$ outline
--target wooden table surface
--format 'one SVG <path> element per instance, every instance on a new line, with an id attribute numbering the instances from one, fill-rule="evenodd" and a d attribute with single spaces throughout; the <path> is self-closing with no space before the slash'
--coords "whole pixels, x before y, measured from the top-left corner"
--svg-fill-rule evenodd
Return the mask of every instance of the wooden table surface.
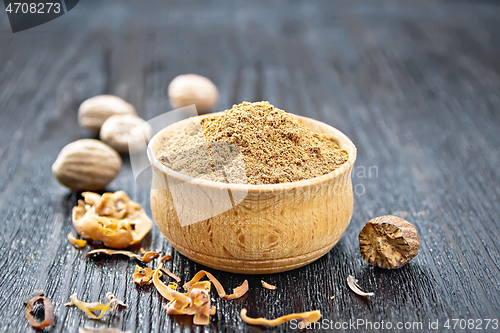
<path id="1" fill-rule="evenodd" d="M 81 1 L 72 11 L 47 24 L 13 35 L 5 11 L 0 14 L 0 254 L 0 332 L 33 332 L 24 317 L 23 296 L 42 288 L 55 307 L 56 326 L 46 332 L 77 332 L 80 326 L 115 327 L 133 332 L 290 331 L 292 326 L 285 324 L 273 329 L 247 326 L 239 316 L 240 309 L 247 308 L 249 316 L 274 318 L 283 314 L 320 309 L 325 319 L 333 323 L 355 321 L 424 323 L 416 332 L 428 331 L 429 322 L 439 320 L 439 331 L 461 331 L 452 319 L 474 320 L 474 328 L 482 318 L 482 332 L 495 332 L 493 321 L 486 330 L 486 319 L 500 319 L 500 168 L 500 6 L 492 2 L 363 2 L 295 1 L 291 2 L 157 1 Z M 192 326 L 192 317 L 169 317 L 163 307 L 167 302 L 151 287 L 135 286 L 131 279 L 136 263 L 122 258 L 85 258 L 86 250 L 77 250 L 68 243 L 66 236 L 72 229 L 70 212 L 80 195 L 61 186 L 53 177 L 50 168 L 61 148 L 74 140 L 95 136 L 77 124 L 77 108 L 84 99 L 103 93 L 117 94 L 133 104 L 142 118 L 150 119 L 172 109 L 167 100 L 167 85 L 177 75 L 191 72 L 209 76 L 221 91 L 216 110 L 224 110 L 241 101 L 268 100 L 279 108 L 326 122 L 350 136 L 359 153 L 352 176 L 356 191 L 352 223 L 339 243 L 323 258 L 298 270 L 265 276 L 245 276 L 210 270 L 229 291 L 248 278 L 251 290 L 241 299 L 225 302 L 213 293 L 217 312 L 206 327 Z M 403 269 L 388 271 L 370 266 L 360 257 L 357 235 L 368 219 L 385 214 L 401 215 L 416 226 L 422 242 L 419 255 Z M 174 257 L 167 267 L 187 282 L 202 267 L 174 251 L 155 226 L 142 245 L 148 249 L 160 250 Z M 75 307 L 63 307 L 73 292 L 85 301 L 102 301 L 109 290 L 129 305 L 94 322 Z M 150 214 L 149 191 L 135 186 L 129 161 L 124 154 L 125 166 L 106 190 L 124 190 Z M 362 298 L 350 291 L 345 281 L 349 274 L 356 276 L 364 289 L 376 292 L 374 297 Z M 261 278 L 278 287 L 274 292 L 260 287 Z M 344 328 L 338 331 L 366 331 L 366 326 Z M 450 319 L 451 330 L 442 327 Z"/>

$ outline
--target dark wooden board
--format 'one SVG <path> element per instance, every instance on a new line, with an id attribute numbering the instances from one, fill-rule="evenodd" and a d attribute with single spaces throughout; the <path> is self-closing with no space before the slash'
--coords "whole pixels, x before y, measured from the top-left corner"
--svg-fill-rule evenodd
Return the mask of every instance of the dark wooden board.
<path id="1" fill-rule="evenodd" d="M 80 326 L 111 326 L 134 332 L 247 331 L 291 331 L 287 324 L 271 329 L 247 326 L 239 317 L 240 308 L 247 308 L 250 316 L 276 317 L 292 312 L 320 309 L 324 319 L 334 322 L 364 321 L 377 322 L 422 322 L 423 328 L 412 331 L 428 331 L 429 321 L 439 320 L 440 331 L 464 331 L 459 329 L 442 329 L 447 319 L 500 319 L 500 173 L 498 167 L 500 160 L 500 6 L 494 2 L 359 2 L 295 1 L 291 2 L 157 1 L 81 1 L 71 12 L 42 26 L 14 34 L 10 30 L 5 12 L 0 13 L 0 263 L 0 332 L 33 332 L 25 318 L 21 298 L 37 289 L 43 289 L 55 305 L 56 326 L 46 332 L 77 332 Z M 51 166 L 62 146 L 76 139 L 95 136 L 77 124 L 77 108 L 84 99 L 103 93 L 117 94 L 132 103 L 143 118 L 150 119 L 170 110 L 166 86 L 176 75 L 192 72 L 208 76 L 217 84 L 222 95 L 216 109 L 220 111 L 244 100 L 267 100 L 282 109 L 326 122 L 347 134 L 359 149 L 353 176 L 356 194 L 353 219 L 341 242 L 323 258 L 299 270 L 266 276 L 244 276 L 211 270 L 229 291 L 248 278 L 251 290 L 241 300 L 223 301 L 213 294 L 217 311 L 208 327 L 193 327 L 191 318 L 167 316 L 163 307 L 166 303 L 152 287 L 136 287 L 131 280 L 136 263 L 120 258 L 85 259 L 85 252 L 74 249 L 65 238 L 71 229 L 70 212 L 80 195 L 64 188 L 52 177 Z M 357 235 L 369 218 L 391 213 L 405 218 L 417 226 L 421 240 L 420 254 L 407 266 L 397 271 L 380 270 L 364 262 L 359 253 Z M 73 292 L 86 301 L 102 300 L 108 290 L 127 302 L 128 308 L 108 314 L 101 321 L 91 321 L 79 309 L 63 307 Z M 155 226 L 142 245 L 149 249 L 160 249 L 174 257 L 167 267 L 186 281 L 203 267 L 174 252 Z M 135 186 L 128 158 L 124 155 L 125 167 L 106 190 L 124 190 L 150 213 L 149 191 Z M 347 288 L 346 276 L 355 275 L 362 287 L 376 294 L 368 299 L 358 297 Z M 278 286 L 276 292 L 260 288 L 261 279 Z M 338 331 L 354 331 L 351 326 Z"/>

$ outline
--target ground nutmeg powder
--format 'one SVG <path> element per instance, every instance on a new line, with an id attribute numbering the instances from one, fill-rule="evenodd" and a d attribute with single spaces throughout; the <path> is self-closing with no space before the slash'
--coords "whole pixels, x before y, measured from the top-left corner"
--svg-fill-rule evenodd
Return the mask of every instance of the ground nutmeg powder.
<path id="1" fill-rule="evenodd" d="M 297 121 L 293 115 L 275 107 L 267 101 L 252 103 L 244 102 L 219 115 L 206 116 L 200 120 L 192 120 L 165 139 L 157 156 L 162 163 L 173 170 L 192 176 L 222 182 L 256 184 L 274 184 L 298 181 L 325 175 L 338 168 L 348 160 L 348 153 L 339 147 L 335 140 L 325 135 L 314 132 Z"/>

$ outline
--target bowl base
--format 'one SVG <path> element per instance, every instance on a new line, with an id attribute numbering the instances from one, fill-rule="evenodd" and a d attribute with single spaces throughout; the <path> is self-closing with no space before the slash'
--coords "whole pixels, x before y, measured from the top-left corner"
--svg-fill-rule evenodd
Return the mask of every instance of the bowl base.
<path id="1" fill-rule="evenodd" d="M 318 259 L 330 251 L 337 242 L 328 245 L 315 251 L 301 255 L 287 258 L 268 260 L 254 260 L 232 259 L 217 257 L 204 254 L 188 249 L 177 244 L 169 239 L 167 239 L 172 246 L 179 252 L 188 258 L 202 265 L 219 270 L 233 273 L 244 274 L 268 274 L 284 272 L 304 266 Z"/>

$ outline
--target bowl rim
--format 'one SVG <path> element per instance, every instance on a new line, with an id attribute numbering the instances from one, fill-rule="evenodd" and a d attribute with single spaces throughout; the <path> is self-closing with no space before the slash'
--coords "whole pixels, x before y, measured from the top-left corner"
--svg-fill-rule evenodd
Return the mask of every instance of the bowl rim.
<path id="1" fill-rule="evenodd" d="M 329 130 L 328 135 L 338 140 L 339 144 L 349 155 L 348 160 L 338 168 L 327 174 L 321 176 L 299 181 L 275 184 L 242 184 L 224 183 L 192 177 L 173 170 L 162 164 L 156 157 L 156 152 L 153 152 L 152 147 L 171 126 L 179 124 L 193 118 L 202 118 L 210 116 L 222 114 L 224 111 L 195 116 L 184 119 L 165 127 L 154 135 L 149 142 L 147 148 L 147 155 L 151 165 L 168 176 L 183 182 L 188 182 L 195 185 L 218 189 L 230 190 L 234 191 L 243 190 L 247 192 L 271 192 L 287 190 L 293 190 L 320 184 L 327 182 L 333 179 L 338 178 L 351 171 L 357 156 L 357 149 L 351 140 L 343 133 L 339 130 L 323 122 L 308 117 L 292 114 L 304 126 L 309 127 L 306 122 L 316 123 L 317 126 L 325 127 Z"/>

